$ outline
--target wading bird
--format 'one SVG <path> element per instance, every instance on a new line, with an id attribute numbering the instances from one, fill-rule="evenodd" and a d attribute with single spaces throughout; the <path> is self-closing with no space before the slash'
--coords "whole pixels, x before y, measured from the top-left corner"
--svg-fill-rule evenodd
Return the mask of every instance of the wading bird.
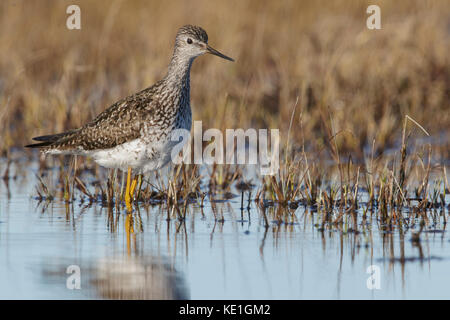
<path id="1" fill-rule="evenodd" d="M 176 36 L 174 50 L 168 69 L 167 75 L 152 86 L 118 101 L 98 115 L 95 119 L 79 128 L 56 134 L 41 136 L 32 139 L 40 142 L 25 146 L 31 148 L 40 148 L 44 154 L 67 154 L 89 156 L 98 164 L 107 168 L 116 168 L 128 172 L 125 197 L 126 204 L 129 209 L 137 183 L 137 176 L 149 171 L 157 170 L 165 166 L 171 159 L 171 151 L 178 142 L 171 141 L 171 133 L 175 130 L 180 129 L 191 130 L 192 117 L 190 103 L 190 69 L 195 58 L 206 53 L 212 54 L 231 61 L 235 60 L 208 46 L 208 36 L 204 29 L 197 26 L 187 25 L 179 29 Z M 136 170 L 137 174 L 131 182 L 131 170 Z"/>

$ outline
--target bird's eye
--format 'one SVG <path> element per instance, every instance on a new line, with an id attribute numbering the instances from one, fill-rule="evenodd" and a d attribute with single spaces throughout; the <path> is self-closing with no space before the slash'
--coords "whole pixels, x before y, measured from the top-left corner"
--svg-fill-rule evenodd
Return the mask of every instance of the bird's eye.
<path id="1" fill-rule="evenodd" d="M 187 42 L 188 44 L 192 44 L 192 42 L 193 42 L 191 38 L 187 38 Z"/>

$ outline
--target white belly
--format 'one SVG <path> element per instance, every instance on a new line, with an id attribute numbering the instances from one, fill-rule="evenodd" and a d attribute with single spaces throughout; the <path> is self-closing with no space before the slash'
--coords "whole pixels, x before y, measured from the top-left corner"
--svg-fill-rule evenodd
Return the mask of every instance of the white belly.
<path id="1" fill-rule="evenodd" d="M 101 150 L 90 151 L 88 155 L 92 157 L 96 163 L 107 168 L 117 168 L 126 171 L 129 167 L 142 173 L 159 169 L 166 165 L 171 159 L 171 152 L 175 144 L 169 140 L 165 140 L 161 142 L 154 142 L 150 144 L 146 143 L 140 138 L 136 139 L 113 148 Z"/>

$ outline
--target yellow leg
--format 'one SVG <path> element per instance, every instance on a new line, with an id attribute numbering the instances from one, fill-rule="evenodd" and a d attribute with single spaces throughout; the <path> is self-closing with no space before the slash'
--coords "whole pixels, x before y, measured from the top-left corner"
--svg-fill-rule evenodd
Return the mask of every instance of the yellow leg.
<path id="1" fill-rule="evenodd" d="M 127 179 L 125 195 L 125 202 L 128 210 L 131 211 L 131 200 L 130 193 L 131 175 L 131 167 L 129 167 L 128 170 Z"/>
<path id="2" fill-rule="evenodd" d="M 132 207 L 132 203 L 134 196 L 134 195 L 138 180 L 138 178 L 136 175 L 131 182 L 131 168 L 128 169 L 127 180 L 127 184 L 125 196 L 125 200 L 128 211 L 131 211 Z"/>
<path id="3" fill-rule="evenodd" d="M 134 177 L 132 181 L 130 191 L 130 195 L 131 199 L 133 199 L 138 179 L 137 177 Z"/>

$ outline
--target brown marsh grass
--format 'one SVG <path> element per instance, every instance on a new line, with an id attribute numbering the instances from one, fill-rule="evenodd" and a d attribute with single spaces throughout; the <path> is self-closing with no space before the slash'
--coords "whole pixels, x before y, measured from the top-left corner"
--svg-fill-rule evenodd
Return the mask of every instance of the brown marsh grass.
<path id="1" fill-rule="evenodd" d="M 377 1 L 381 8 L 382 30 L 367 30 L 366 25 L 366 9 L 370 1 L 172 1 L 76 1 L 81 9 L 82 29 L 71 31 L 66 28 L 66 7 L 73 2 L 51 0 L 35 2 L 16 0 L 5 0 L 0 3 L 0 111 L 2 143 L 0 147 L 5 155 L 12 146 L 20 147 L 29 142 L 30 137 L 80 126 L 118 99 L 150 85 L 165 74 L 177 28 L 186 23 L 202 25 L 208 32 L 211 44 L 236 59 L 236 64 L 226 63 L 212 57 L 202 57 L 194 64 L 192 77 L 192 97 L 194 120 L 202 120 L 205 127 L 226 128 L 280 128 L 284 137 L 292 114 L 291 106 L 299 99 L 291 136 L 293 146 L 305 144 L 306 151 L 316 153 L 329 144 L 330 131 L 338 134 L 334 142 L 343 156 L 348 155 L 362 159 L 365 150 L 370 150 L 373 144 L 377 155 L 396 145 L 401 139 L 401 125 L 405 115 L 409 115 L 426 128 L 434 138 L 443 159 L 449 159 L 448 129 L 450 125 L 449 86 L 449 30 L 450 12 L 447 1 Z"/>

